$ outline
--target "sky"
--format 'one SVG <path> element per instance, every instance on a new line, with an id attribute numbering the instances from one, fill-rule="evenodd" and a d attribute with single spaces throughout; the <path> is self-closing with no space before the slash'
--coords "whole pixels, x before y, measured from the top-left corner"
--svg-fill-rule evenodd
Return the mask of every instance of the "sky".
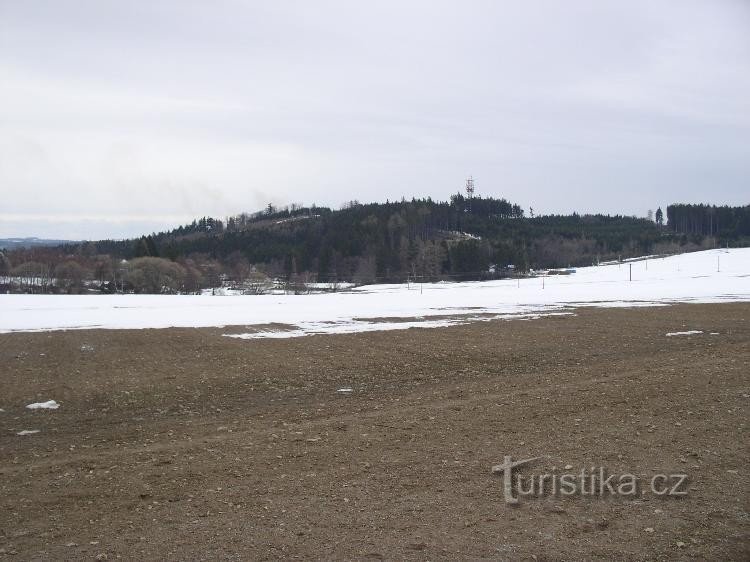
<path id="1" fill-rule="evenodd" d="M 478 195 L 503 197 L 537 213 L 597 212 L 645 216 L 647 211 L 676 201 L 750 205 L 750 0 L 729 0 L 403 1 L 355 2 L 351 1 L 129 0 L 0 0 L 0 237 L 32 236 L 73 239 L 121 238 L 170 228 L 204 215 L 219 217 L 292 203 L 338 206 L 353 199 L 364 202 L 428 196 L 441 200 L 462 189 L 468 175 L 474 176 Z"/>

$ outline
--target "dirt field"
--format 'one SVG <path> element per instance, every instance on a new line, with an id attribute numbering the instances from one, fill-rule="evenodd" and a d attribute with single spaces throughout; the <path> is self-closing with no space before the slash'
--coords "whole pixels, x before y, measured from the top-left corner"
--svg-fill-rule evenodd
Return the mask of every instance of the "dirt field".
<path id="1" fill-rule="evenodd" d="M 457 327 L 275 340 L 239 340 L 220 336 L 226 330 L 192 329 L 0 334 L 0 495 L 0 559 L 211 559 L 326 558 L 568 560 L 593 559 L 678 559 L 747 560 L 750 556 L 750 488 L 748 414 L 750 403 L 750 303 L 633 309 L 580 309 L 572 316 L 526 321 L 492 321 Z M 503 502 L 503 478 L 490 472 L 506 455 L 521 458 L 549 455 L 528 468 L 529 474 L 560 467 L 604 466 L 612 473 L 688 473 L 687 497 L 524 497 L 516 508 Z M 26 404 L 51 399 L 62 404 L 57 411 L 28 411 Z M 666 337 L 667 331 L 704 330 L 701 335 Z M 41 432 L 18 437 L 21 430 Z"/>

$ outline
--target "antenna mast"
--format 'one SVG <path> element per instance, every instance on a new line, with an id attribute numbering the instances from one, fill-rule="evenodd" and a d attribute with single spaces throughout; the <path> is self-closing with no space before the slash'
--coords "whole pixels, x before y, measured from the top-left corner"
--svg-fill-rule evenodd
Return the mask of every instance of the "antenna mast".
<path id="1" fill-rule="evenodd" d="M 475 189 L 473 177 L 469 176 L 466 181 L 466 185 L 465 190 L 466 190 L 467 198 L 470 199 L 474 197 L 474 193 Z"/>
<path id="2" fill-rule="evenodd" d="M 474 196 L 475 188 L 473 177 L 469 176 L 466 181 L 466 185 L 465 188 L 467 196 L 467 212 L 471 212 L 472 203 L 471 203 Z"/>

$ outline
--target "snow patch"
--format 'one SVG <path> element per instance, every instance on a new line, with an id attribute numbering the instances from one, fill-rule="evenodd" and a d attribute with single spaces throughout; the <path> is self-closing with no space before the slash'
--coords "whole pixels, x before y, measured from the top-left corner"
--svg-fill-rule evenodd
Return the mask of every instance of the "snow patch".
<path id="1" fill-rule="evenodd" d="M 580 268 L 570 275 L 497 280 L 481 282 L 443 282 L 419 284 L 394 284 L 357 287 L 341 292 L 300 295 L 285 294 L 241 295 L 213 298 L 208 295 L 0 295 L 0 333 L 80 329 L 128 329 L 189 327 L 257 326 L 283 324 L 296 327 L 288 331 L 269 331 L 230 335 L 241 339 L 297 337 L 325 333 L 353 333 L 366 331 L 440 327 L 495 318 L 523 318 L 564 312 L 574 306 L 612 307 L 663 306 L 680 303 L 750 302 L 750 247 L 725 250 L 710 250 L 663 258 Z M 716 271 L 716 259 L 721 253 L 721 272 Z"/>
<path id="2" fill-rule="evenodd" d="M 665 334 L 667 337 L 678 336 L 694 335 L 701 334 L 704 332 L 700 330 L 689 330 L 691 331 L 671 332 Z"/>
<path id="3" fill-rule="evenodd" d="M 351 393 L 353 392 L 353 388 L 349 387 L 342 387 L 344 388 L 340 388 L 335 392 L 345 394 Z"/>
<path id="4" fill-rule="evenodd" d="M 399 330 L 405 330 L 413 328 L 426 329 L 461 325 L 470 323 L 500 319 L 537 319 L 544 316 L 561 315 L 571 315 L 571 312 L 554 312 L 550 311 L 531 314 L 527 313 L 503 314 L 480 316 L 473 314 L 467 314 L 465 309 L 456 314 L 451 311 L 451 317 L 438 319 L 419 318 L 390 321 L 366 320 L 351 319 L 338 322 L 319 322 L 313 321 L 302 324 L 291 330 L 281 330 L 259 331 L 235 334 L 223 334 L 224 336 L 239 339 L 282 339 L 314 335 L 349 334 L 367 332 Z"/>
<path id="5" fill-rule="evenodd" d="M 18 432 L 17 431 L 16 435 L 21 436 L 30 435 L 40 433 L 40 430 L 23 430 Z"/>
<path id="6" fill-rule="evenodd" d="M 49 401 L 37 403 L 27 404 L 26 408 L 31 410 L 44 409 L 49 409 L 54 410 L 58 409 L 60 405 L 54 400 L 49 400 Z"/>

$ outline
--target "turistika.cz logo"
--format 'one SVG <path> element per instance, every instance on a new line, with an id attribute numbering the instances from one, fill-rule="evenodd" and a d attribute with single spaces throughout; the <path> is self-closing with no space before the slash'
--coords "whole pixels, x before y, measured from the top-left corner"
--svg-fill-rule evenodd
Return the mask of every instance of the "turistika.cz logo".
<path id="1" fill-rule="evenodd" d="M 683 497 L 687 495 L 688 476 L 684 474 L 656 474 L 649 478 L 644 479 L 630 473 L 608 474 L 604 467 L 583 468 L 578 472 L 568 472 L 573 466 L 567 465 L 562 473 L 553 468 L 550 472 L 526 475 L 515 469 L 543 458 L 537 457 L 514 461 L 511 456 L 504 456 L 503 463 L 492 467 L 492 473 L 503 475 L 503 490 L 505 502 L 514 505 L 519 503 L 519 497 L 564 496 L 579 496 L 600 497 L 613 496 L 627 498 L 638 497 L 650 493 L 656 496 L 667 497 Z"/>

